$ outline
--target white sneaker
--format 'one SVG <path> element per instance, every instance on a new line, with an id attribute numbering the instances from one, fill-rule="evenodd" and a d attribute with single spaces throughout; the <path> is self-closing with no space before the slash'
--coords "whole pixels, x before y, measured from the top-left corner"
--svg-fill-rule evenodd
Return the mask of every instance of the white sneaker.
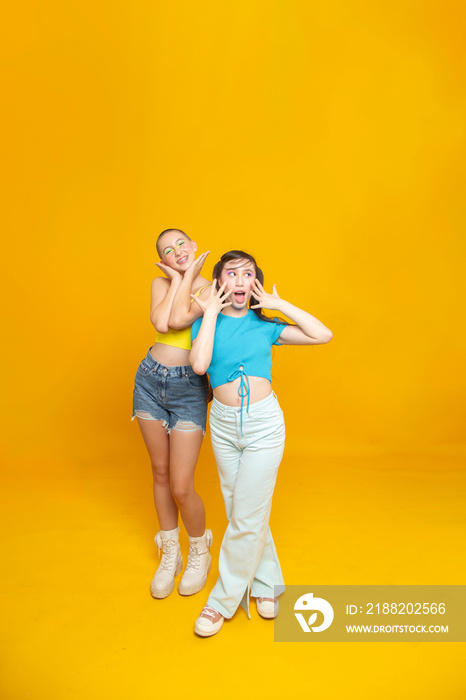
<path id="1" fill-rule="evenodd" d="M 222 628 L 224 621 L 224 617 L 217 611 L 209 606 L 205 606 L 196 621 L 194 630 L 199 636 L 206 637 L 215 635 Z"/>
<path id="2" fill-rule="evenodd" d="M 179 595 L 193 595 L 203 589 L 206 583 L 207 576 L 211 568 L 211 556 L 209 550 L 212 543 L 212 535 L 211 530 L 206 530 L 204 534 L 200 537 L 189 537 L 190 546 L 186 568 L 178 588 Z"/>
<path id="3" fill-rule="evenodd" d="M 257 612 L 260 616 L 266 619 L 272 619 L 278 616 L 279 608 L 279 603 L 278 598 L 266 598 L 260 597 L 256 599 Z"/>
<path id="4" fill-rule="evenodd" d="M 173 591 L 174 585 L 174 576 L 178 575 L 181 571 L 183 566 L 179 543 L 179 527 L 169 531 L 160 530 L 154 538 L 158 548 L 159 558 L 161 549 L 163 549 L 162 560 L 152 580 L 150 588 L 151 594 L 154 598 L 161 599 L 166 597 Z"/>

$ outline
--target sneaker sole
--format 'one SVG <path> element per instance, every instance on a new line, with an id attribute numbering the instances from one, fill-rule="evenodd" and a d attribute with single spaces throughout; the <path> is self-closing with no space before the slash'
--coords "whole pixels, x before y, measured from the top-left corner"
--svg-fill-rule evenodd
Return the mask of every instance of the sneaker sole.
<path id="1" fill-rule="evenodd" d="M 275 610 L 274 608 L 274 610 L 269 612 L 269 611 L 260 612 L 258 607 L 256 606 L 257 611 L 260 617 L 264 619 L 275 619 L 278 615 L 279 611 L 278 604 Z"/>
<path id="2" fill-rule="evenodd" d="M 263 618 L 264 619 L 275 619 L 278 615 L 278 611 L 276 614 L 275 612 L 268 614 L 268 613 L 266 614 L 258 612 L 259 616 Z"/>
<path id="3" fill-rule="evenodd" d="M 221 625 L 217 627 L 213 628 L 207 628 L 198 627 L 196 623 L 194 630 L 197 635 L 203 637 L 208 637 L 213 636 L 219 632 L 223 625 L 224 620 L 222 619 Z"/>

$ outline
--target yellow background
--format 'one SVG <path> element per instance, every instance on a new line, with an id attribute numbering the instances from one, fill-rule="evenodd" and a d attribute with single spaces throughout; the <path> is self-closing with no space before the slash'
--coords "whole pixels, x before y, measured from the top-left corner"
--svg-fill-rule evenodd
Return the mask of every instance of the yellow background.
<path id="1" fill-rule="evenodd" d="M 272 523 L 287 582 L 297 584 L 464 584 L 464 395 L 463 254 L 465 222 L 465 93 L 464 10 L 455 2 L 260 1 L 214 2 L 19 2 L 2 18 L 3 233 L 2 456 L 4 573 L 1 586 L 6 622 L 1 638 L 3 698 L 153 697 L 175 677 L 174 697 L 302 696 L 365 698 L 460 698 L 465 694 L 459 645 L 274 645 L 272 623 L 238 614 L 214 640 L 196 640 L 191 629 L 207 592 L 183 601 L 175 592 L 167 601 L 151 601 L 147 588 L 156 565 L 152 538 L 156 531 L 148 461 L 136 424 L 130 422 L 133 374 L 154 338 L 149 321 L 149 287 L 156 270 L 155 236 L 167 226 L 181 227 L 209 254 L 206 275 L 223 251 L 239 247 L 254 253 L 265 273 L 266 287 L 276 282 L 280 294 L 319 317 L 335 334 L 328 347 L 276 349 L 273 381 L 287 420 L 287 448 L 276 492 Z M 216 559 L 225 521 L 210 445 L 205 441 L 197 474 L 198 487 L 207 503 Z"/>

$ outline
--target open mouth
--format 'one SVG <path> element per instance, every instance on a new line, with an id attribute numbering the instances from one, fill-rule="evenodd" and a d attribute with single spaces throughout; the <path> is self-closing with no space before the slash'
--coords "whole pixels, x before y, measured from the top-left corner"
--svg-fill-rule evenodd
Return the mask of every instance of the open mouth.
<path id="1" fill-rule="evenodd" d="M 245 299 L 245 295 L 246 296 L 244 291 L 238 291 L 234 293 L 234 295 L 235 301 L 239 303 L 243 303 Z"/>
<path id="2" fill-rule="evenodd" d="M 183 264 L 188 260 L 188 256 L 187 255 L 183 257 L 178 260 L 178 264 L 182 265 Z"/>

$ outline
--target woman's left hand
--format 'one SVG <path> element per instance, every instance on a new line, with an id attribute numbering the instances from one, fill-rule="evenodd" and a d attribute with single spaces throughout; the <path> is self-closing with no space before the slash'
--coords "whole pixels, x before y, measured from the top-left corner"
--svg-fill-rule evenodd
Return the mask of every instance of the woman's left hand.
<path id="1" fill-rule="evenodd" d="M 272 295 L 266 292 L 260 282 L 256 279 L 252 291 L 252 295 L 259 303 L 250 307 L 251 309 L 260 308 L 271 310 L 279 310 L 279 305 L 281 298 L 277 292 L 275 283 L 273 286 Z"/>
<path id="2" fill-rule="evenodd" d="M 206 251 L 208 252 L 203 253 L 196 259 L 193 262 L 187 269 L 184 276 L 190 277 L 194 280 L 200 273 L 205 262 L 206 258 L 211 251 Z"/>

